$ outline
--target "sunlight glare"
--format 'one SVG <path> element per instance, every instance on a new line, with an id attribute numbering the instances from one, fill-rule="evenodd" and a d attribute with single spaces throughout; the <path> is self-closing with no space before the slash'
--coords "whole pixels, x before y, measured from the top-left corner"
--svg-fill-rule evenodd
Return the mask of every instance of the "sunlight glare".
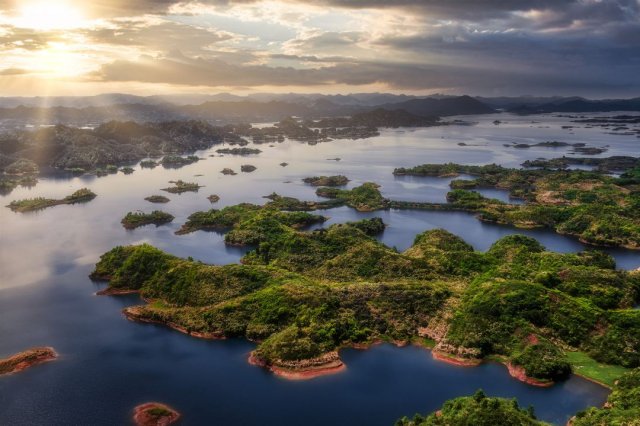
<path id="1" fill-rule="evenodd" d="M 83 26 L 85 21 L 81 10 L 66 0 L 38 0 L 34 1 L 26 1 L 19 9 L 19 14 L 15 21 L 15 25 L 20 27 L 43 31 L 48 30 L 77 28 Z"/>

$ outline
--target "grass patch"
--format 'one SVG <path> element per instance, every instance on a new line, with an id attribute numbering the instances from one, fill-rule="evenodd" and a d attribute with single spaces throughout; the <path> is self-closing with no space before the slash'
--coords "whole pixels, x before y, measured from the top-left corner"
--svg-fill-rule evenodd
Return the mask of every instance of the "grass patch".
<path id="1" fill-rule="evenodd" d="M 609 387 L 613 386 L 616 380 L 620 378 L 625 373 L 629 371 L 626 367 L 603 364 L 596 361 L 583 352 L 576 351 L 574 352 L 567 352 L 567 359 L 572 366 L 575 373 L 603 384 Z"/>

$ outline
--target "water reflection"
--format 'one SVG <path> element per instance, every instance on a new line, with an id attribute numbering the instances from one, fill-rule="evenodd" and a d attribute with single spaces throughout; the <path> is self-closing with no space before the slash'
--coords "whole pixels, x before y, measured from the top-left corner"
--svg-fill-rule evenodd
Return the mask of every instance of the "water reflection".
<path id="1" fill-rule="evenodd" d="M 516 167 L 526 159 L 558 157 L 558 149 L 533 148 L 524 150 L 503 147 L 504 143 L 530 143 L 553 140 L 612 146 L 603 156 L 637 154 L 637 138 L 622 136 L 609 137 L 597 128 L 575 128 L 572 135 L 560 128 L 568 120 L 544 115 L 544 129 L 530 122 L 535 118 L 502 115 L 500 127 L 492 124 L 496 117 L 472 117 L 478 125 L 383 131 L 381 137 L 359 141 L 338 141 L 311 146 L 294 142 L 260 146 L 264 153 L 250 157 L 208 157 L 209 151 L 196 153 L 206 159 L 180 169 L 136 169 L 132 175 L 117 174 L 104 177 L 44 177 L 34 189 L 20 188 L 0 199 L 2 206 L 16 199 L 38 196 L 63 197 L 86 185 L 99 196 L 88 204 L 56 207 L 24 215 L 0 208 L 0 258 L 0 356 L 38 345 L 53 345 L 62 355 L 58 361 L 0 380 L 0 424 L 126 424 L 133 405 L 150 400 L 162 400 L 184 412 L 184 424 L 335 424 L 354 423 L 389 425 L 399 416 L 433 410 L 448 398 L 471 393 L 481 386 L 491 395 L 516 396 L 523 406 L 533 404 L 542 419 L 562 423 L 571 414 L 589 405 L 601 405 L 607 391 L 577 377 L 550 389 L 533 388 L 512 380 L 502 366 L 489 364 L 475 369 L 461 369 L 435 362 L 422 349 L 381 346 L 366 352 L 346 350 L 341 353 L 348 365 L 347 373 L 308 382 L 286 382 L 246 363 L 246 355 L 254 345 L 244 341 L 216 342 L 197 340 L 163 328 L 130 323 L 121 316 L 121 307 L 139 302 L 135 296 L 119 298 L 94 296 L 97 286 L 86 277 L 101 254 L 115 246 L 147 242 L 176 255 L 218 264 L 238 262 L 245 249 L 225 247 L 221 233 L 199 232 L 177 237 L 174 233 L 192 212 L 244 202 L 265 203 L 263 196 L 274 192 L 307 200 L 317 199 L 313 188 L 300 181 L 306 176 L 344 174 L 350 178 L 349 188 L 370 180 L 381 184 L 384 195 L 393 199 L 444 202 L 450 179 L 393 177 L 394 167 L 451 161 L 469 164 L 497 163 Z M 576 240 L 545 230 L 523 230 L 479 222 L 473 215 L 460 212 L 390 211 L 359 213 L 345 207 L 321 212 L 331 219 L 323 226 L 368 217 L 381 217 L 389 226 L 379 239 L 404 251 L 420 231 L 441 227 L 459 235 L 479 250 L 485 250 L 497 239 L 516 232 L 532 236 L 552 251 L 571 252 L 586 248 Z M 150 211 L 158 207 L 176 216 L 174 222 L 162 227 L 148 226 L 126 232 L 119 223 L 128 210 Z M 166 194 L 159 190 L 177 178 L 205 185 L 198 193 Z M 639 268 L 640 254 L 625 250 L 606 250 L 615 256 L 620 268 Z M 219 173 L 225 166 L 239 171 L 242 164 L 256 165 L 257 171 L 227 177 Z M 143 200 L 153 194 L 167 195 L 172 201 L 160 207 Z M 507 201 L 507 192 L 482 189 L 484 195 Z M 205 197 L 216 193 L 222 200 L 212 205 Z"/>

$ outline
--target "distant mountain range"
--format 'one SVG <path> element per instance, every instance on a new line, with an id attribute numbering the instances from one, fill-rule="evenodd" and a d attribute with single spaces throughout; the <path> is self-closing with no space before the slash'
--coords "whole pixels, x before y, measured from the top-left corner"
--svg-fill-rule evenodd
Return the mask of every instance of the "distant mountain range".
<path id="1" fill-rule="evenodd" d="M 578 97 L 483 97 L 436 95 L 421 97 L 380 93 L 369 93 L 342 95 L 300 94 L 257 94 L 242 96 L 223 93 L 211 95 L 196 95 L 142 96 L 122 94 L 108 94 L 84 97 L 72 97 L 30 98 L 10 97 L 0 98 L 0 119 L 6 124 L 92 124 L 115 120 L 125 120 L 157 122 L 171 120 L 200 119 L 215 123 L 227 123 L 245 121 L 278 121 L 287 116 L 296 116 L 304 118 L 342 117 L 381 109 L 391 111 L 402 110 L 415 116 L 428 118 L 458 115 L 487 114 L 502 110 L 520 114 L 563 112 L 587 112 L 640 111 L 640 98 L 625 99 L 591 100 Z"/>

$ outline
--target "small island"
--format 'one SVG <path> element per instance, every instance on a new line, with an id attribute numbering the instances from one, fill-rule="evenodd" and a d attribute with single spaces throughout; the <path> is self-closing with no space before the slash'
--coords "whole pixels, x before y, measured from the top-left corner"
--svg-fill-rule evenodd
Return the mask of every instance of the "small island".
<path id="1" fill-rule="evenodd" d="M 158 226 L 171 222 L 174 218 L 174 216 L 162 211 L 156 210 L 150 213 L 145 213 L 140 211 L 136 212 L 129 212 L 121 221 L 124 228 L 130 230 L 144 225 L 154 224 Z"/>
<path id="2" fill-rule="evenodd" d="M 164 404 L 156 402 L 150 402 L 136 406 L 134 410 L 133 420 L 136 426 L 168 426 L 178 421 L 181 416 L 176 410 Z"/>
<path id="3" fill-rule="evenodd" d="M 308 177 L 301 180 L 306 183 L 312 186 L 325 186 L 329 187 L 342 186 L 346 185 L 349 181 L 348 177 L 341 175 L 336 175 L 334 176 L 320 176 Z"/>
<path id="4" fill-rule="evenodd" d="M 243 148 L 227 148 L 217 149 L 216 152 L 220 154 L 240 155 L 241 156 L 259 154 L 263 151 L 259 150 L 261 149 L 241 147 Z"/>
<path id="5" fill-rule="evenodd" d="M 179 156 L 175 155 L 168 155 L 163 157 L 160 163 L 164 168 L 180 168 L 184 166 L 192 164 L 201 160 L 198 156 L 191 155 L 184 157 Z"/>
<path id="6" fill-rule="evenodd" d="M 187 182 L 180 180 L 175 181 L 169 181 L 169 183 L 173 183 L 174 186 L 166 188 L 160 189 L 169 193 L 180 194 L 186 192 L 197 192 L 202 186 L 198 185 L 197 183 Z"/>
<path id="7" fill-rule="evenodd" d="M 133 168 L 129 167 L 124 167 L 119 170 L 124 174 L 127 175 L 134 173 L 135 170 Z"/>
<path id="8" fill-rule="evenodd" d="M 451 163 L 445 164 L 426 164 L 410 168 L 396 168 L 393 174 L 397 176 L 411 175 L 415 176 L 456 177 L 462 174 L 472 175 L 473 179 L 456 179 L 451 182 L 452 191 L 447 194 L 447 203 L 420 203 L 393 201 L 388 204 L 393 209 L 456 210 L 474 213 L 478 219 L 487 222 L 524 228 L 547 227 L 558 233 L 574 236 L 585 244 L 604 247 L 621 247 L 640 251 L 640 209 L 637 208 L 640 198 L 637 188 L 640 183 L 640 159 L 629 157 L 613 157 L 609 159 L 580 159 L 579 164 L 591 164 L 608 169 L 613 167 L 624 172 L 618 177 L 609 176 L 601 171 L 565 170 L 566 164 L 577 160 L 536 160 L 524 162 L 525 169 L 507 168 L 493 164 L 482 166 L 470 166 Z M 485 197 L 473 190 L 477 188 L 494 188 L 508 191 L 510 198 L 525 200 L 523 204 L 513 204 Z M 531 167 L 558 166 L 558 169 L 531 169 Z"/>
<path id="9" fill-rule="evenodd" d="M 217 203 L 220 199 L 220 197 L 218 195 L 214 194 L 210 195 L 207 198 L 208 201 L 213 204 L 213 203 Z"/>
<path id="10" fill-rule="evenodd" d="M 241 165 L 241 172 L 250 173 L 256 170 L 258 168 L 254 166 L 248 164 L 246 165 Z"/>
<path id="11" fill-rule="evenodd" d="M 233 169 L 229 168 L 225 168 L 220 171 L 223 175 L 235 175 L 237 174 Z"/>
<path id="12" fill-rule="evenodd" d="M 145 200 L 152 203 L 166 203 L 170 202 L 170 199 L 167 197 L 160 195 L 151 195 L 153 196 L 146 197 Z"/>
<path id="13" fill-rule="evenodd" d="M 140 162 L 140 166 L 143 168 L 148 168 L 152 169 L 158 166 L 159 165 L 158 162 L 151 160 L 144 160 Z"/>
<path id="14" fill-rule="evenodd" d="M 35 365 L 54 360 L 58 356 L 54 349 L 50 347 L 36 347 L 16 354 L 4 359 L 0 359 L 0 375 L 13 373 L 22 371 Z"/>
<path id="15" fill-rule="evenodd" d="M 12 201 L 9 205 L 5 206 L 16 212 L 26 212 L 39 210 L 58 205 L 67 204 L 73 204 L 86 202 L 90 201 L 96 197 L 96 194 L 87 188 L 83 188 L 76 191 L 72 194 L 62 199 L 50 199 L 42 197 Z"/>

